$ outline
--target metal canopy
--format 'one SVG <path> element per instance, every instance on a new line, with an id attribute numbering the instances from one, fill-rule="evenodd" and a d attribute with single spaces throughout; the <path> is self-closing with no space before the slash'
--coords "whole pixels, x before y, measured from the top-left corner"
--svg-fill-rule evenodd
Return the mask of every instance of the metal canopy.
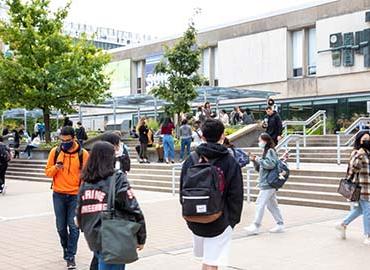
<path id="1" fill-rule="evenodd" d="M 3 113 L 4 118 L 20 119 L 24 119 L 25 115 L 27 115 L 27 117 L 34 118 L 38 118 L 43 116 L 42 110 L 38 109 L 32 110 L 19 109 L 19 108 L 17 109 L 13 109 L 5 111 Z"/>

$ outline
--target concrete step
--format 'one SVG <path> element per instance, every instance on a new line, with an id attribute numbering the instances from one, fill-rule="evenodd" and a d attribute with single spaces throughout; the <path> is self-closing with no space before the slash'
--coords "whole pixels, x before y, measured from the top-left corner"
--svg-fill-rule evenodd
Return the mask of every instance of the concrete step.
<path id="1" fill-rule="evenodd" d="M 40 182 L 50 182 L 51 184 L 52 179 L 50 178 L 44 178 L 37 176 L 24 176 L 10 175 L 6 175 L 6 180 L 12 180 L 23 181 Z"/>

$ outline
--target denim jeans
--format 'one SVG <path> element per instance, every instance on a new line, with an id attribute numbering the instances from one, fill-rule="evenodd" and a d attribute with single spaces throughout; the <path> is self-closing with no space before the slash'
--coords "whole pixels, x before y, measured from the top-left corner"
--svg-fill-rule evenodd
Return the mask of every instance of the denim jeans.
<path id="1" fill-rule="evenodd" d="M 181 144 L 180 159 L 182 160 L 184 159 L 184 155 L 185 149 L 186 147 L 186 156 L 189 157 L 190 155 L 190 148 L 192 140 L 191 138 L 184 138 L 186 139 L 181 139 Z"/>
<path id="2" fill-rule="evenodd" d="M 77 250 L 77 246 L 79 237 L 79 230 L 74 221 L 77 204 L 77 195 L 71 195 L 58 193 L 54 192 L 53 197 L 54 210 L 56 219 L 56 225 L 58 233 L 60 238 L 60 242 L 64 252 L 64 259 L 66 260 L 73 259 L 76 254 Z"/>
<path id="3" fill-rule="evenodd" d="M 265 208 L 267 205 L 267 208 L 271 213 L 273 217 L 278 225 L 283 225 L 284 223 L 282 215 L 279 208 L 276 196 L 276 190 L 274 189 L 268 189 L 264 190 L 260 190 L 259 193 L 256 203 L 256 211 L 255 218 L 254 222 L 257 227 L 260 227 L 261 225 L 264 214 Z"/>
<path id="4" fill-rule="evenodd" d="M 163 140 L 164 153 L 164 157 L 167 161 L 167 159 L 174 160 L 175 156 L 174 144 L 174 140 L 172 135 L 164 135 Z"/>
<path id="5" fill-rule="evenodd" d="M 364 234 L 368 236 L 370 236 L 370 201 L 364 200 L 360 200 L 357 207 L 356 205 L 350 212 L 343 222 L 344 225 L 348 225 L 357 218 L 362 215 L 363 215 L 363 220 Z"/>
<path id="6" fill-rule="evenodd" d="M 95 255 L 98 259 L 99 265 L 99 270 L 125 270 L 125 265 L 113 264 L 109 264 L 105 263 L 102 257 L 99 253 L 95 253 Z"/>

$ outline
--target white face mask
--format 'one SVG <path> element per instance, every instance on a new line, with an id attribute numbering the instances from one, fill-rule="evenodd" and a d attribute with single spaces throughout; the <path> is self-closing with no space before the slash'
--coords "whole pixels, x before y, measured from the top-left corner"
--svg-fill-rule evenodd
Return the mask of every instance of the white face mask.
<path id="1" fill-rule="evenodd" d="M 116 152 L 116 157 L 118 157 L 122 156 L 124 151 L 124 147 L 122 143 L 120 143 L 119 148 Z"/>
<path id="2" fill-rule="evenodd" d="M 266 147 L 266 143 L 264 142 L 259 142 L 258 144 L 259 148 L 264 149 Z"/>

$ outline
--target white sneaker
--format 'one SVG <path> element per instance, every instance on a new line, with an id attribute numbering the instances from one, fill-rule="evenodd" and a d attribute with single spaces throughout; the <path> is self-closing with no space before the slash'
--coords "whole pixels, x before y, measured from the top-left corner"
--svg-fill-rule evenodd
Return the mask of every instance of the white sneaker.
<path id="1" fill-rule="evenodd" d="M 364 241 L 364 244 L 370 246 L 370 237 L 366 237 Z"/>
<path id="2" fill-rule="evenodd" d="M 243 229 L 246 230 L 249 236 L 250 235 L 258 235 L 259 233 L 259 228 L 254 224 L 252 224 L 248 226 Z"/>
<path id="3" fill-rule="evenodd" d="M 280 233 L 284 232 L 285 228 L 284 225 L 279 225 L 279 224 L 277 225 L 273 228 L 268 231 L 271 233 Z"/>
<path id="4" fill-rule="evenodd" d="M 337 224 L 336 224 L 335 228 L 337 229 L 335 230 L 338 230 L 340 234 L 339 235 L 341 239 L 346 240 L 346 228 L 341 222 Z"/>

